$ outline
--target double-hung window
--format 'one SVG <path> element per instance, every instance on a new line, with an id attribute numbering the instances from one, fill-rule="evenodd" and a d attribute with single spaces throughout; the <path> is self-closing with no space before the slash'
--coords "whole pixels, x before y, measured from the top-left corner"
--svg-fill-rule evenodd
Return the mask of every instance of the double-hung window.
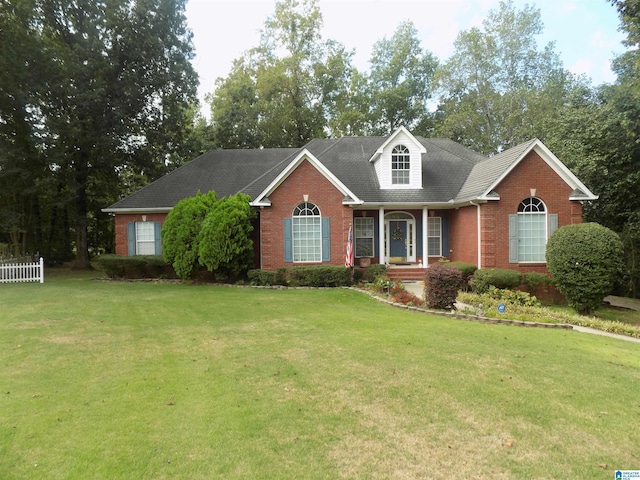
<path id="1" fill-rule="evenodd" d="M 438 256 L 436 257 L 442 256 L 442 218 L 438 217 L 428 217 L 427 229 L 428 241 L 428 256 L 433 257 Z"/>
<path id="2" fill-rule="evenodd" d="M 161 238 L 161 222 L 141 221 L 139 222 L 130 222 L 127 227 L 128 247 L 128 256 L 139 255 L 162 255 Z"/>
<path id="3" fill-rule="evenodd" d="M 357 217 L 354 219 L 355 231 L 355 257 L 374 257 L 374 219 L 371 217 Z"/>
<path id="4" fill-rule="evenodd" d="M 408 185 L 410 182 L 410 153 L 408 148 L 403 145 L 399 145 L 393 148 L 391 158 L 391 166 L 392 184 L 397 185 Z"/>

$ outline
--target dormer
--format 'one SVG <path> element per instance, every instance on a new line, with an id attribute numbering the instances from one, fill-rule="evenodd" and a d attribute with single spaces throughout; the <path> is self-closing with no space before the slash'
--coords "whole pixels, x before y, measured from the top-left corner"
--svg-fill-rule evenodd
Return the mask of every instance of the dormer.
<path id="1" fill-rule="evenodd" d="M 381 189 L 422 189 L 422 155 L 426 152 L 426 148 L 404 127 L 400 127 L 380 146 L 370 160 L 374 165 Z"/>

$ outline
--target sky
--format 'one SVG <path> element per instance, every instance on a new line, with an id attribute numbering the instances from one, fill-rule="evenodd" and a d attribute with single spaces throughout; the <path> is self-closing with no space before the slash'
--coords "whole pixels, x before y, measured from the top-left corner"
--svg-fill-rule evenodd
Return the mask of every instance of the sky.
<path id="1" fill-rule="evenodd" d="M 368 71 L 372 48 L 375 42 L 383 38 L 390 38 L 401 22 L 411 20 L 416 28 L 423 48 L 429 50 L 442 62 L 452 54 L 456 37 L 460 31 L 482 26 L 482 22 L 490 10 L 497 9 L 500 0 L 320 0 L 319 4 L 323 17 L 322 38 L 340 41 L 347 49 L 355 52 L 353 63 L 361 71 Z M 623 52 L 624 33 L 618 31 L 619 19 L 616 9 L 606 0 L 513 0 L 517 10 L 521 10 L 527 3 L 540 9 L 544 31 L 537 39 L 540 48 L 552 41 L 566 69 L 576 74 L 584 74 L 591 78 L 594 85 L 615 82 L 615 76 L 609 66 L 614 56 Z M 205 94 L 214 92 L 216 78 L 228 76 L 234 59 L 238 58 L 247 50 L 260 44 L 260 32 L 265 22 L 275 12 L 275 0 L 189 0 L 186 9 L 187 22 L 194 35 L 193 39 L 196 55 L 193 64 L 200 77 L 199 98 L 203 103 Z"/>

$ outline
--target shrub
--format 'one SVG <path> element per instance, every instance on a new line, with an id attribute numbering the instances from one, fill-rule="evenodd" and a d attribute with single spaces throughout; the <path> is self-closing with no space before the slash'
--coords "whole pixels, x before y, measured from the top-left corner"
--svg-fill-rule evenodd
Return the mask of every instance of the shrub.
<path id="1" fill-rule="evenodd" d="M 513 289 L 520 285 L 521 281 L 519 272 L 507 269 L 480 269 L 475 272 L 470 284 L 473 292 L 476 293 L 484 293 L 488 291 L 491 286 L 500 289 Z"/>
<path id="2" fill-rule="evenodd" d="M 603 299 L 612 292 L 618 278 L 623 272 L 622 258 L 623 250 L 622 242 L 617 234 L 608 228 L 595 223 L 585 223 L 564 226 L 553 233 L 548 242 L 546 254 L 547 266 L 559 291 L 565 295 L 570 306 L 581 314 L 590 314 L 601 305 Z"/>
<path id="3" fill-rule="evenodd" d="M 252 220 L 257 214 L 249 205 L 250 199 L 247 195 L 239 193 L 233 196 L 222 198 L 215 203 L 205 218 L 198 236 L 198 259 L 201 265 L 206 266 L 209 271 L 215 272 L 216 276 L 223 275 L 237 275 L 247 271 L 254 263 L 254 255 L 253 242 L 250 235 L 253 229 Z"/>
<path id="4" fill-rule="evenodd" d="M 166 262 L 172 264 L 177 274 L 183 279 L 191 278 L 196 272 L 198 265 L 198 235 L 201 230 L 203 221 L 217 200 L 215 192 L 211 191 L 206 194 L 199 193 L 194 197 L 186 198 L 178 202 L 169 213 L 163 225 L 161 233 L 163 245 L 163 255 Z"/>
<path id="5" fill-rule="evenodd" d="M 99 256 L 97 260 L 99 268 L 104 271 L 107 276 L 111 278 L 118 278 L 122 279 L 127 278 L 173 278 L 176 276 L 172 266 L 165 262 L 162 256 L 121 256 L 108 254 Z"/>
<path id="6" fill-rule="evenodd" d="M 374 282 L 381 277 L 386 276 L 387 270 L 386 265 L 382 264 L 372 264 L 367 267 L 367 277 L 370 282 Z"/>
<path id="7" fill-rule="evenodd" d="M 262 286 L 269 286 L 274 285 L 275 281 L 276 273 L 272 271 L 256 269 L 253 269 L 248 271 L 247 277 L 251 285 Z"/>
<path id="8" fill-rule="evenodd" d="M 540 307 L 541 305 L 535 296 L 530 295 L 530 293 L 521 291 L 505 289 L 498 289 L 491 286 L 488 291 L 484 294 L 488 297 L 503 303 L 508 304 L 521 306 Z"/>
<path id="9" fill-rule="evenodd" d="M 521 283 L 526 287 L 529 292 L 534 292 L 539 286 L 547 287 L 553 283 L 550 277 L 544 273 L 534 272 L 529 272 L 521 275 Z"/>
<path id="10" fill-rule="evenodd" d="M 468 287 L 472 277 L 477 270 L 477 266 L 475 264 L 464 262 L 442 262 L 449 266 L 457 268 L 462 273 L 463 281 L 463 288 L 466 290 Z"/>
<path id="11" fill-rule="evenodd" d="M 446 309 L 450 309 L 454 307 L 457 295 L 463 284 L 463 277 L 462 273 L 458 268 L 442 263 L 432 265 L 426 272 L 425 279 L 425 302 L 428 308 Z"/>
<path id="12" fill-rule="evenodd" d="M 351 271 L 343 266 L 301 266 L 287 269 L 287 281 L 290 286 L 327 287 L 347 286 L 351 284 Z"/>

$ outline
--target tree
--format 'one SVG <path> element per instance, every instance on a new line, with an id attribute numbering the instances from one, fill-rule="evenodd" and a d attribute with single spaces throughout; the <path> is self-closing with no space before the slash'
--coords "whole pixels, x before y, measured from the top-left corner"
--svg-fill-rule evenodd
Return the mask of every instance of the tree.
<path id="1" fill-rule="evenodd" d="M 604 297 L 612 293 L 618 279 L 623 271 L 622 261 L 623 249 L 622 243 L 618 235 L 610 229 L 595 223 L 565 225 L 552 234 L 548 241 L 546 252 L 547 267 L 553 278 L 554 283 L 560 292 L 565 295 L 571 307 L 581 314 L 590 314 L 600 306 Z"/>
<path id="2" fill-rule="evenodd" d="M 437 134 L 451 138 L 480 152 L 488 154 L 505 149 L 534 137 L 543 138 L 545 124 L 550 121 L 556 106 L 562 103 L 567 83 L 573 79 L 562 67 L 558 56 L 554 51 L 553 44 L 548 44 L 542 51 L 538 50 L 535 37 L 541 33 L 543 28 L 539 10 L 527 5 L 517 12 L 511 0 L 507 2 L 500 2 L 499 8 L 490 12 L 481 29 L 475 28 L 460 33 L 454 43 L 455 53 L 439 69 L 436 74 L 437 84 L 442 93 L 438 113 Z"/>
<path id="3" fill-rule="evenodd" d="M 266 20 L 260 44 L 235 61 L 230 76 L 217 80 L 215 92 L 206 98 L 211 106 L 211 116 L 217 145 L 238 148 L 277 147 L 300 147 L 314 138 L 324 137 L 328 133 L 360 129 L 360 118 L 353 113 L 361 106 L 358 102 L 359 86 L 357 72 L 351 65 L 351 55 L 337 42 L 321 40 L 322 17 L 317 0 L 281 0 L 276 3 L 274 15 Z M 350 115 L 342 115 L 343 107 L 349 109 Z M 352 119 L 357 126 L 349 127 Z"/>
<path id="4" fill-rule="evenodd" d="M 178 202 L 168 214 L 161 231 L 163 247 L 163 256 L 166 262 L 172 265 L 177 275 L 183 279 L 190 279 L 197 269 L 198 263 L 199 241 L 198 237 L 206 217 L 212 210 L 217 201 L 216 193 L 211 191 L 206 194 L 199 193 L 194 197 L 186 198 Z"/>
<path id="5" fill-rule="evenodd" d="M 239 193 L 233 196 L 223 198 L 216 202 L 204 220 L 198 239 L 198 257 L 201 265 L 206 266 L 208 270 L 222 276 L 229 275 L 237 275 L 244 272 L 253 267 L 254 259 L 253 241 L 250 239 L 253 228 L 252 220 L 257 214 L 249 205 L 250 197 L 244 194 Z"/>
<path id="6" fill-rule="evenodd" d="M 428 115 L 428 103 L 432 93 L 434 75 L 438 62 L 436 58 L 431 52 L 422 50 L 413 22 L 407 21 L 400 24 L 390 39 L 383 38 L 374 44 L 371 62 L 371 71 L 369 77 L 371 102 L 372 106 L 371 119 L 374 133 L 387 135 L 402 125 L 411 130 Z"/>
<path id="7" fill-rule="evenodd" d="M 1 49 L 0 64 L 5 65 L 11 61 L 18 67 L 9 73 L 15 77 L 7 86 L 10 98 L 16 98 L 12 106 L 1 105 L 1 118 L 22 119 L 18 122 L 6 122 L 7 136 L 21 136 L 24 147 L 12 166 L 1 173 L 22 171 L 27 183 L 37 188 L 41 184 L 48 187 L 37 191 L 36 203 L 31 203 L 36 219 L 36 232 L 42 231 L 44 204 L 54 204 L 48 211 L 52 233 L 60 212 L 66 213 L 63 220 L 72 222 L 75 233 L 76 268 L 89 267 L 89 237 L 99 238 L 98 230 L 103 229 L 108 220 L 99 210 L 117 198 L 119 187 L 119 173 L 128 169 L 153 179 L 167 171 L 168 165 L 180 161 L 171 152 L 179 151 L 185 137 L 185 125 L 191 120 L 190 107 L 196 100 L 197 77 L 190 63 L 193 53 L 184 15 L 185 0 L 113 0 L 107 3 L 84 0 L 18 0 L 1 4 L 0 16 L 3 26 L 12 24 L 12 44 L 25 46 L 15 49 Z M 9 204 L 4 209 L 22 214 Z M 13 156 L 7 155 L 3 158 L 6 166 Z"/>

